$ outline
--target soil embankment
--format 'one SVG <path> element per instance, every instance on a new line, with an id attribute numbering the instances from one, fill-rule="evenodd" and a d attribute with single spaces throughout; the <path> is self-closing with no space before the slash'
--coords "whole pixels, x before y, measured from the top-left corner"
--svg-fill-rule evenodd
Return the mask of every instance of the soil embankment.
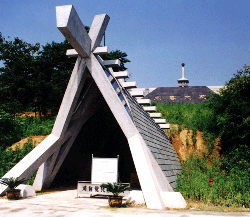
<path id="1" fill-rule="evenodd" d="M 203 134 L 201 131 L 197 130 L 196 135 L 196 137 L 193 141 L 193 131 L 191 130 L 184 129 L 179 132 L 178 131 L 178 125 L 171 125 L 171 128 L 172 132 L 176 132 L 171 135 L 169 130 L 167 131 L 167 135 L 168 135 L 173 146 L 176 151 L 181 163 L 187 159 L 190 155 L 192 153 L 198 153 L 202 158 L 204 155 L 204 153 L 207 153 L 207 148 L 204 141 Z M 221 140 L 217 139 L 214 144 L 214 147 L 212 153 L 216 155 L 218 157 L 220 157 L 220 141 Z"/>
<path id="2" fill-rule="evenodd" d="M 40 144 L 48 135 L 41 135 L 37 136 L 31 136 L 23 139 L 16 143 L 11 146 L 11 149 L 14 150 L 15 150 L 16 146 L 20 149 L 22 149 L 25 143 L 26 145 L 30 139 L 31 141 L 32 139 L 32 144 L 36 146 Z"/>

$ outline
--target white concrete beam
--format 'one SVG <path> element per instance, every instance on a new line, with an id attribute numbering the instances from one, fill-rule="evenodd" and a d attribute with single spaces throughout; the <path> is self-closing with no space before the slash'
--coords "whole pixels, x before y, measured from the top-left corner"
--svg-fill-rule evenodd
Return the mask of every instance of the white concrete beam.
<path id="1" fill-rule="evenodd" d="M 160 128 L 163 129 L 170 129 L 170 124 L 159 124 Z"/>
<path id="2" fill-rule="evenodd" d="M 97 55 L 109 54 L 110 52 L 110 48 L 106 46 L 101 46 L 103 47 L 96 47 L 94 51 L 92 52 Z"/>
<path id="3" fill-rule="evenodd" d="M 166 119 L 154 119 L 157 124 L 166 124 Z"/>
<path id="4" fill-rule="evenodd" d="M 105 65 L 107 67 L 119 67 L 121 63 L 119 59 L 115 59 L 117 60 L 103 60 L 103 65 Z"/>
<path id="5" fill-rule="evenodd" d="M 106 46 L 102 47 L 96 47 L 96 48 L 93 53 L 97 55 L 108 54 L 110 53 L 110 48 L 109 48 Z M 77 57 L 78 55 L 77 51 L 74 49 L 68 49 L 66 53 L 67 56 L 72 57 Z"/>
<path id="6" fill-rule="evenodd" d="M 149 99 L 137 99 L 137 102 L 141 105 L 150 105 L 151 104 L 151 100 Z"/>
<path id="7" fill-rule="evenodd" d="M 82 86 L 86 78 L 88 72 L 84 72 L 86 67 L 86 63 L 85 59 L 84 59 L 79 56 L 74 67 L 73 71 L 71 76 L 61 104 L 55 123 L 53 128 L 52 133 L 53 134 L 59 137 L 60 137 L 61 133 L 66 130 L 68 125 L 70 121 L 71 115 L 73 114 L 73 110 L 75 107 L 77 102 L 77 98 L 80 94 Z"/>
<path id="8" fill-rule="evenodd" d="M 66 51 L 66 55 L 70 57 L 77 57 L 78 55 L 77 51 L 74 49 L 69 49 Z"/>
<path id="9" fill-rule="evenodd" d="M 125 78 L 129 78 L 129 72 L 127 71 L 118 71 L 120 72 L 115 72 L 113 73 L 114 77 L 118 78 L 116 79 Z"/>
<path id="10" fill-rule="evenodd" d="M 78 15 L 73 5 L 65 5 L 63 6 L 57 6 L 56 9 L 56 13 L 57 27 L 77 52 L 78 54 L 84 58 L 86 58 L 90 56 L 91 48 L 91 40 L 87 32 Z"/>
<path id="11" fill-rule="evenodd" d="M 162 116 L 162 114 L 160 113 L 149 113 L 149 116 L 152 118 L 161 118 Z"/>
<path id="12" fill-rule="evenodd" d="M 95 50 L 96 47 L 99 47 L 108 24 L 110 17 L 106 14 L 100 14 L 95 16 L 89 31 L 89 37 L 90 37 L 92 41 L 92 45 L 91 49 L 94 50 Z"/>
<path id="13" fill-rule="evenodd" d="M 145 106 L 147 107 L 143 107 L 145 111 L 150 112 L 156 112 L 157 110 L 156 106 Z"/>
<path id="14" fill-rule="evenodd" d="M 136 88 L 137 86 L 137 82 L 133 81 L 135 82 L 123 82 L 121 83 L 122 87 L 127 88 Z"/>
<path id="15" fill-rule="evenodd" d="M 131 89 L 130 88 L 129 93 L 132 95 L 130 96 L 137 97 L 143 97 L 144 95 L 144 91 L 143 90 Z"/>

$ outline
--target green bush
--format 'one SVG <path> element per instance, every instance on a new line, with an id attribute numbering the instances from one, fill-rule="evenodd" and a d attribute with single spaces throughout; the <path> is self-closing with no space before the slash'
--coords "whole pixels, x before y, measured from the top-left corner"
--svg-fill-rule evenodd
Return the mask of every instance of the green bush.
<path id="1" fill-rule="evenodd" d="M 21 131 L 20 127 L 16 121 L 14 116 L 10 114 L 3 111 L 0 111 L 0 148 L 1 146 L 4 150 L 5 149 L 9 146 L 18 141 L 21 139 Z"/>
<path id="2" fill-rule="evenodd" d="M 234 152 L 234 150 L 239 148 L 239 146 L 246 146 L 248 151 L 250 148 L 250 90 L 250 67 L 245 65 L 243 70 L 238 71 L 226 84 L 225 88 L 221 90 L 219 95 L 217 94 L 212 94 L 209 101 L 209 107 L 213 110 L 216 115 L 217 124 L 218 128 L 218 132 L 221 137 L 221 146 L 224 156 Z"/>
<path id="3" fill-rule="evenodd" d="M 15 117 L 12 115 L 8 113 L 1 111 L 0 112 L 0 146 L 4 149 L 19 141 L 24 138 L 26 138 L 30 136 L 41 135 L 47 135 L 51 133 L 55 121 L 55 117 L 48 117 L 41 119 L 42 118 L 28 117 Z"/>
<path id="4" fill-rule="evenodd" d="M 1 133 L 0 140 L 0 178 L 11 169 L 22 159 L 35 147 L 32 144 L 32 140 L 29 140 L 27 144 L 25 144 L 21 150 L 17 145 L 14 151 L 10 148 L 6 149 L 6 148 L 17 142 L 21 139 L 36 135 L 45 135 L 50 134 L 54 124 L 55 117 L 47 117 L 43 119 L 39 118 L 31 117 L 14 117 L 14 116 L 4 112 L 0 112 L 0 135 Z M 27 183 L 32 184 L 34 180 L 36 173 L 36 171 L 32 176 Z"/>
<path id="5" fill-rule="evenodd" d="M 21 136 L 22 138 L 26 138 L 30 136 L 41 135 L 47 135 L 51 133 L 55 121 L 55 117 L 48 117 L 41 119 L 43 118 L 28 117 L 22 118 L 18 117 L 20 118 L 16 118 L 16 123 L 20 126 Z"/>
<path id="6" fill-rule="evenodd" d="M 164 119 L 166 119 L 168 123 L 173 124 L 178 124 L 181 128 L 185 128 L 193 131 L 193 143 L 196 144 L 196 131 L 199 130 L 203 132 L 203 136 L 208 149 L 208 154 L 211 153 L 214 146 L 214 142 L 216 138 L 217 138 L 219 134 L 216 119 L 216 115 L 213 111 L 209 106 L 209 103 L 185 104 L 181 103 L 177 104 L 165 104 L 167 103 L 160 104 L 153 102 L 153 103 L 157 108 L 157 112 L 162 113 Z"/>
<path id="7" fill-rule="evenodd" d="M 206 203 L 211 203 L 216 205 L 235 206 L 241 206 L 250 207 L 250 185 L 249 170 L 244 172 L 235 170 L 227 171 L 221 169 L 221 162 L 214 158 L 211 165 L 209 166 L 207 159 L 203 159 L 197 154 L 192 154 L 189 159 L 183 162 L 182 170 L 183 174 L 177 178 L 177 186 L 176 190 L 181 192 L 185 199 L 189 199 L 198 200 L 202 201 Z M 212 187 L 208 183 L 211 177 L 213 180 Z"/>
<path id="8" fill-rule="evenodd" d="M 23 148 L 21 150 L 17 145 L 14 151 L 10 148 L 6 149 L 8 150 L 3 149 L 3 147 L 0 147 L 0 177 L 1 177 L 11 169 L 22 159 L 35 147 L 32 143 L 32 140 L 29 140 L 28 143 L 24 144 Z"/>

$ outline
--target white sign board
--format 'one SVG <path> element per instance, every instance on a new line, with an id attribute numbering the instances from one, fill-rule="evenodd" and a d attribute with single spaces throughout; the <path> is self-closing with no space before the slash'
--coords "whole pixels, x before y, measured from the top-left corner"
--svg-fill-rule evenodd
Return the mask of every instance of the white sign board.
<path id="1" fill-rule="evenodd" d="M 118 182 L 118 158 L 97 158 L 93 157 L 92 159 L 92 163 L 91 182 L 93 184 L 104 183 L 111 182 L 109 183 Z"/>
<path id="2" fill-rule="evenodd" d="M 113 193 L 109 192 L 107 192 L 107 189 L 100 186 L 102 184 L 92 184 L 86 181 L 78 181 L 77 192 L 77 197 L 78 197 L 82 194 L 91 194 L 92 196 L 97 195 L 113 195 Z M 118 194 L 121 196 L 128 196 L 130 192 L 131 191 L 125 191 L 125 192 Z M 125 184 L 129 185 L 128 183 Z"/>

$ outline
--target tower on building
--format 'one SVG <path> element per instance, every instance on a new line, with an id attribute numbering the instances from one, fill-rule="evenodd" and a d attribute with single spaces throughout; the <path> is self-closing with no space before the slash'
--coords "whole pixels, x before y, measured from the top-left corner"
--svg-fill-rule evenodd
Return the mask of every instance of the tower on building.
<path id="1" fill-rule="evenodd" d="M 182 78 L 181 78 L 177 80 L 178 82 L 179 87 L 184 87 L 188 86 L 189 80 L 185 78 L 184 77 L 184 69 L 185 63 L 180 64 L 182 65 Z"/>

